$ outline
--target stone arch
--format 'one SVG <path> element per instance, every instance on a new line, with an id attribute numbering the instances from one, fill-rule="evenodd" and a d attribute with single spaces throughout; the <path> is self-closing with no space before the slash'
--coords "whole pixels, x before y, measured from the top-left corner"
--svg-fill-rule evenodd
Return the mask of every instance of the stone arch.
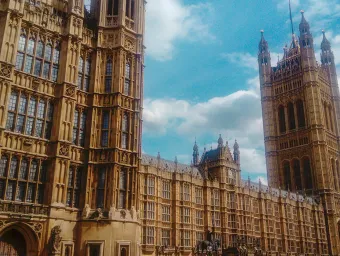
<path id="1" fill-rule="evenodd" d="M 290 162 L 288 160 L 284 160 L 282 163 L 283 177 L 284 177 L 283 184 L 284 189 L 289 190 L 287 189 L 291 187 L 291 183 L 290 166 Z"/>
<path id="2" fill-rule="evenodd" d="M 32 229 L 29 225 L 26 224 L 21 222 L 15 222 L 5 226 L 4 228 L 0 230 L 0 239 L 7 237 L 5 236 L 11 232 L 13 232 L 16 234 L 20 234 L 24 240 L 26 244 L 25 252 L 24 256 L 35 256 L 39 254 L 39 239 L 37 235 Z"/>
<path id="3" fill-rule="evenodd" d="M 338 191 L 339 190 L 338 177 L 335 161 L 335 159 L 333 158 L 330 159 L 331 171 L 332 169 L 331 173 L 333 177 L 333 179 L 332 179 L 334 183 L 334 189 Z"/>
<path id="4" fill-rule="evenodd" d="M 313 189 L 314 185 L 313 180 L 312 171 L 310 158 L 308 156 L 304 156 L 302 159 L 303 176 L 304 184 L 304 188 L 307 189 Z"/>
<path id="5" fill-rule="evenodd" d="M 292 102 L 288 102 L 287 106 L 288 118 L 288 125 L 289 130 L 293 130 L 296 129 L 295 116 L 294 110 L 294 106 Z"/>
<path id="6" fill-rule="evenodd" d="M 295 187 L 291 189 L 294 190 L 302 190 L 302 186 L 301 173 L 300 168 L 301 170 L 300 161 L 300 160 L 296 158 L 294 158 L 291 162 L 291 163 L 293 174 L 294 179 L 295 183 Z"/>
<path id="7" fill-rule="evenodd" d="M 279 129 L 280 133 L 282 133 L 286 132 L 285 115 L 285 110 L 283 105 L 281 105 L 278 107 L 278 111 L 279 125 Z"/>
<path id="8" fill-rule="evenodd" d="M 304 106 L 303 101 L 300 99 L 299 98 L 296 102 L 297 115 L 298 123 L 298 127 L 301 128 L 301 127 L 305 127 L 306 123 L 305 119 Z"/>

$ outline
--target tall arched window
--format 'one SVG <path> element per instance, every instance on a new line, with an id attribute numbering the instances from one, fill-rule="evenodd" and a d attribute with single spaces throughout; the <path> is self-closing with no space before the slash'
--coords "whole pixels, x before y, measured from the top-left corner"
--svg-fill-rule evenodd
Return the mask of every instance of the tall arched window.
<path id="1" fill-rule="evenodd" d="M 284 106 L 280 105 L 278 109 L 279 126 L 280 133 L 282 133 L 286 132 L 285 115 L 285 113 Z"/>
<path id="2" fill-rule="evenodd" d="M 126 206 L 125 201 L 126 203 L 126 198 L 127 180 L 127 171 L 126 169 L 122 169 L 119 174 L 119 197 L 118 208 L 125 208 Z"/>
<path id="3" fill-rule="evenodd" d="M 303 102 L 302 100 L 298 100 L 296 103 L 297 113 L 298 123 L 298 127 L 305 127 L 305 118 Z"/>
<path id="4" fill-rule="evenodd" d="M 291 186 L 291 182 L 290 169 L 290 163 L 288 161 L 284 161 L 283 163 L 283 167 L 284 181 L 284 189 L 288 190 Z"/>
<path id="5" fill-rule="evenodd" d="M 333 178 L 334 184 L 334 189 L 338 191 L 339 189 L 338 178 L 335 162 L 335 161 L 332 157 L 331 162 L 331 166 Z"/>
<path id="6" fill-rule="evenodd" d="M 300 169 L 300 161 L 298 159 L 294 159 L 292 163 L 293 170 L 294 174 L 294 177 L 296 188 L 292 188 L 293 190 L 297 189 L 298 190 L 302 190 L 301 174 Z"/>
<path id="7" fill-rule="evenodd" d="M 15 178 L 17 170 L 18 162 L 18 161 L 17 157 L 13 156 L 15 157 L 12 157 L 10 166 L 9 175 L 8 174 L 9 178 Z"/>
<path id="8" fill-rule="evenodd" d="M 106 170 L 104 169 L 102 169 L 98 171 L 97 191 L 97 200 L 96 204 L 97 208 L 103 208 L 104 206 L 105 187 L 106 183 Z"/>
<path id="9" fill-rule="evenodd" d="M 109 113 L 108 111 L 104 111 L 102 117 L 102 123 L 101 140 L 101 144 L 103 147 L 107 147 L 108 146 L 109 132 Z"/>
<path id="10" fill-rule="evenodd" d="M 118 8 L 119 0 L 108 0 L 107 14 L 110 15 L 118 15 Z"/>
<path id="11" fill-rule="evenodd" d="M 123 149 L 125 149 L 129 148 L 128 146 L 129 124 L 129 120 L 128 114 L 124 113 L 122 119 L 122 130 L 121 145 Z"/>
<path id="12" fill-rule="evenodd" d="M 302 161 L 303 163 L 303 171 L 304 175 L 305 189 L 312 189 L 313 187 L 312 171 L 311 168 L 310 159 L 308 157 L 304 157 Z"/>
<path id="13" fill-rule="evenodd" d="M 105 75 L 105 88 L 104 88 L 106 93 L 110 93 L 111 92 L 112 78 L 113 66 L 111 57 L 108 57 L 107 59 Z"/>
<path id="14" fill-rule="evenodd" d="M 334 131 L 334 127 L 333 116 L 332 106 L 330 104 L 328 108 L 329 114 L 330 128 L 331 131 Z"/>
<path id="15" fill-rule="evenodd" d="M 324 109 L 325 123 L 327 129 L 331 128 L 329 127 L 328 112 L 327 104 L 325 101 L 324 105 Z"/>
<path id="16" fill-rule="evenodd" d="M 131 80 L 130 81 L 131 73 L 131 67 L 129 62 L 126 62 L 125 69 L 125 77 L 124 88 L 123 93 L 127 95 L 129 95 L 130 94 Z"/>
<path id="17" fill-rule="evenodd" d="M 289 130 L 292 130 L 296 128 L 295 120 L 294 107 L 293 103 L 289 102 L 287 106 L 288 112 L 288 116 Z"/>

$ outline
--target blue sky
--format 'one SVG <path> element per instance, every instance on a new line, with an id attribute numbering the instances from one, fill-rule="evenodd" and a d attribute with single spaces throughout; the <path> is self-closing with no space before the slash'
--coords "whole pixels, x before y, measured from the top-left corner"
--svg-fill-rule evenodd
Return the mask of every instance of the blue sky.
<path id="1" fill-rule="evenodd" d="M 282 55 L 282 48 L 290 39 L 290 30 L 288 0 L 212 0 L 208 1 L 194 0 L 148 0 L 146 16 L 146 61 L 144 95 L 143 152 L 155 156 L 159 151 L 162 157 L 173 161 L 176 155 L 180 162 L 190 163 L 193 144 L 196 138 L 201 153 L 205 147 L 209 149 L 215 146 L 220 133 L 225 141 L 229 141 L 231 149 L 235 139 L 240 143 L 242 175 L 245 179 L 248 175 L 254 180 L 262 179 L 265 183 L 266 177 L 261 108 L 258 77 L 257 52 L 261 29 L 265 29 L 265 35 L 270 47 L 273 65 L 277 62 L 278 55 Z M 305 16 L 311 26 L 318 61 L 321 38 L 321 30 L 325 28 L 327 37 L 331 41 L 340 74 L 340 3 L 336 0 L 292 0 L 292 7 L 295 31 L 298 32 L 301 9 L 305 10 Z"/>

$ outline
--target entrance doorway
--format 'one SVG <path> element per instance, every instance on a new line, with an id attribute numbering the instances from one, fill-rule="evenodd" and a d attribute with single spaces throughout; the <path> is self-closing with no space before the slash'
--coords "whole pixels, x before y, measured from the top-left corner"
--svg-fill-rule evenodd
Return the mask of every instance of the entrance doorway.
<path id="1" fill-rule="evenodd" d="M 0 255 L 3 256 L 25 256 L 27 255 L 26 248 L 26 242 L 24 236 L 18 231 L 14 229 L 11 229 L 7 231 L 0 237 Z"/>

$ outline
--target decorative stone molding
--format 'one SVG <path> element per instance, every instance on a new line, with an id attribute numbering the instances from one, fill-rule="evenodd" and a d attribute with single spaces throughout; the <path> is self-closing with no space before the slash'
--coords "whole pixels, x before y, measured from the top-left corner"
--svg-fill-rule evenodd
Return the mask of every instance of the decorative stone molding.
<path id="1" fill-rule="evenodd" d="M 54 227 L 53 227 L 51 231 L 50 244 L 50 251 L 52 255 L 58 255 L 60 254 L 61 242 L 62 238 L 60 234 L 61 233 L 61 229 L 59 225 Z"/>

